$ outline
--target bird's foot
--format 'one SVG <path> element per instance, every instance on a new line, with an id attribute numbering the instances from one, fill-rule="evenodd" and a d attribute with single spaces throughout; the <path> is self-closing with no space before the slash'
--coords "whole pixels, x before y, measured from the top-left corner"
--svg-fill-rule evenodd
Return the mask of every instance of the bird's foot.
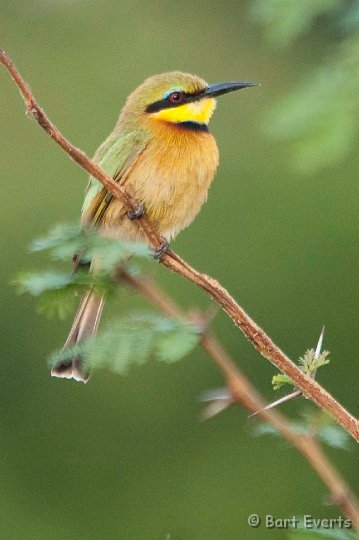
<path id="1" fill-rule="evenodd" d="M 164 254 L 168 251 L 169 247 L 169 243 L 167 239 L 165 238 L 163 238 L 163 240 L 160 246 L 154 250 L 154 257 L 156 260 L 160 260 Z"/>
<path id="2" fill-rule="evenodd" d="M 140 203 L 135 210 L 129 210 L 127 213 L 127 215 L 130 220 L 134 220 L 139 219 L 143 216 L 145 212 L 145 208 L 143 203 Z"/>

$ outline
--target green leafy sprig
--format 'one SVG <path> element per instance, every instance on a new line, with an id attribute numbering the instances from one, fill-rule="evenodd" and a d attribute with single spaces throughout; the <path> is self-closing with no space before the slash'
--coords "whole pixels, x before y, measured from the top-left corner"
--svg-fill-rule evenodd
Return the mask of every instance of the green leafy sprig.
<path id="1" fill-rule="evenodd" d="M 38 311 L 51 318 L 56 317 L 63 319 L 74 309 L 76 295 L 80 296 L 87 288 L 92 288 L 102 294 L 111 294 L 117 286 L 113 274 L 120 263 L 129 265 L 129 257 L 149 258 L 151 252 L 146 244 L 125 241 L 101 236 L 96 230 L 81 230 L 78 225 L 57 225 L 46 236 L 36 240 L 30 246 L 31 252 L 48 251 L 51 259 L 57 261 L 70 261 L 75 254 L 82 262 L 77 272 L 70 272 L 57 268 L 39 272 L 23 272 L 18 274 L 13 282 L 21 294 L 26 293 L 39 298 Z M 81 265 L 90 264 L 92 259 L 96 259 L 99 269 L 94 272 L 83 271 Z"/>
<path id="2" fill-rule="evenodd" d="M 298 362 L 300 366 L 299 366 L 307 375 L 313 376 L 318 368 L 319 368 L 330 363 L 329 356 L 330 352 L 326 350 L 322 352 L 317 357 L 315 349 L 308 349 L 303 356 L 299 358 Z M 280 373 L 273 376 L 272 381 L 272 385 L 274 390 L 278 390 L 283 386 L 287 384 L 294 386 L 293 381 L 284 374 Z"/>
<path id="3" fill-rule="evenodd" d="M 50 231 L 48 235 L 33 242 L 30 249 L 36 252 L 47 250 L 52 259 L 58 261 L 70 261 L 75 253 L 80 260 L 79 269 L 73 272 L 63 271 L 59 269 L 40 272 L 26 272 L 19 274 L 14 282 L 20 293 L 27 293 L 39 298 L 39 311 L 47 316 L 64 318 L 74 309 L 76 299 L 91 287 L 99 293 L 109 295 L 119 287 L 115 274 L 118 265 L 126 263 L 127 271 L 129 256 L 148 258 L 151 252 L 147 245 L 119 240 L 114 238 L 103 237 L 94 230 L 82 230 L 76 225 L 59 225 Z M 176 362 L 186 355 L 197 345 L 202 331 L 197 325 L 165 317 L 153 312 L 133 312 L 114 321 L 93 339 L 54 353 L 50 360 L 51 365 L 60 361 L 64 362 L 69 361 L 75 356 L 81 356 L 89 367 L 108 367 L 114 371 L 124 373 L 131 364 L 142 364 L 153 357 L 166 362 Z M 94 258 L 99 269 L 93 272 L 83 269 L 83 265 L 88 265 Z"/>
<path id="4" fill-rule="evenodd" d="M 50 359 L 50 364 L 69 361 L 75 356 L 82 356 L 87 365 L 92 368 L 107 367 L 118 373 L 124 374 L 130 366 L 143 364 L 151 358 L 156 358 L 161 361 L 172 363 L 178 361 L 191 352 L 200 340 L 201 332 L 197 325 L 168 318 L 151 311 L 141 311 L 131 313 L 112 321 L 110 325 L 98 334 L 96 338 L 76 346 L 59 351 L 53 354 Z"/>

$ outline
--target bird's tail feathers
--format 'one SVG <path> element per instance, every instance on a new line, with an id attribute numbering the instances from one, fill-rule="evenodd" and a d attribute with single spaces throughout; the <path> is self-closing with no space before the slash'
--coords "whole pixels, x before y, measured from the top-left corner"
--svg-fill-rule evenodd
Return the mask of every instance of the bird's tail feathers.
<path id="1" fill-rule="evenodd" d="M 91 339 L 96 334 L 104 305 L 104 297 L 97 294 L 92 290 L 89 290 L 81 299 L 73 324 L 63 349 L 74 346 L 84 341 Z M 83 359 L 80 354 L 73 357 L 70 362 L 66 361 L 60 361 L 51 369 L 51 376 L 69 379 L 73 378 L 77 381 L 86 383 L 89 378 L 89 371 L 84 364 Z"/>

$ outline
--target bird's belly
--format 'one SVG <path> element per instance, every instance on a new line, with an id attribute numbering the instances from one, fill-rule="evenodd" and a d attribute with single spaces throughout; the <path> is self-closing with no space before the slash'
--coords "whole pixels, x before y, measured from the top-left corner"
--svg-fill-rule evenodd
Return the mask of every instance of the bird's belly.
<path id="1" fill-rule="evenodd" d="M 181 144 L 155 147 L 149 147 L 132 171 L 124 186 L 138 202 L 142 202 L 149 218 L 158 233 L 169 239 L 172 238 L 191 223 L 200 210 L 207 197 L 208 190 L 214 176 L 218 161 L 218 150 L 214 138 L 208 133 L 198 134 L 192 143 Z M 139 230 L 135 223 L 131 223 L 124 215 L 123 208 L 119 201 L 114 200 L 111 204 L 106 221 L 117 230 L 118 235 L 130 239 L 139 239 Z"/>
<path id="2" fill-rule="evenodd" d="M 200 210 L 207 198 L 208 190 L 213 177 L 213 173 L 209 175 L 207 171 L 184 171 L 172 169 L 169 173 L 151 178 L 150 183 L 146 184 L 142 189 L 142 193 L 138 193 L 139 197 L 144 203 L 150 220 L 155 226 L 159 233 L 168 238 L 174 237 L 178 232 L 189 225 L 193 220 Z"/>

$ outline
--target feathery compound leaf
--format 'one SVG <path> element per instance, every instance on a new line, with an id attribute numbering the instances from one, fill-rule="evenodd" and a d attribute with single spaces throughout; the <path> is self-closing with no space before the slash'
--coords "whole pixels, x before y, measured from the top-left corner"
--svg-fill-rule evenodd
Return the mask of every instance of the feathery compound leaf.
<path id="1" fill-rule="evenodd" d="M 96 258 L 101 261 L 99 265 L 103 271 L 109 271 L 116 267 L 120 262 L 126 259 L 130 256 L 147 257 L 152 253 L 149 248 L 145 243 L 124 241 L 114 238 L 108 238 L 101 235 L 94 229 L 82 229 L 77 225 L 58 225 L 49 232 L 47 236 L 34 241 L 31 246 L 31 251 L 36 251 L 49 250 L 52 258 L 56 260 L 71 260 L 74 254 L 80 254 L 81 258 L 84 262 L 89 262 L 92 258 Z"/>
<path id="2" fill-rule="evenodd" d="M 123 317 L 114 322 L 106 329 L 99 333 L 96 338 L 86 343 L 86 348 L 80 351 L 89 366 L 94 367 L 108 367 L 117 373 L 124 373 L 132 365 L 141 365 L 152 357 L 157 357 L 160 361 L 173 362 L 180 360 L 194 348 L 200 339 L 200 333 L 197 327 L 191 324 L 166 318 L 153 312 L 136 312 Z M 70 360 L 74 354 L 78 354 L 79 350 L 67 349 L 54 354 L 51 359 L 52 364 L 62 360 Z"/>
<path id="3" fill-rule="evenodd" d="M 58 224 L 44 237 L 34 240 L 30 246 L 30 250 L 34 252 L 48 250 L 50 250 L 51 254 L 54 259 L 66 260 L 70 260 L 75 253 L 83 251 L 86 247 L 86 234 L 81 231 L 79 225 L 67 224 Z"/>
<path id="4" fill-rule="evenodd" d="M 308 349 L 303 356 L 299 358 L 299 363 L 303 371 L 308 374 L 311 374 L 319 368 L 330 363 L 330 361 L 327 357 L 329 356 L 330 352 L 326 351 L 321 352 L 319 356 L 316 359 L 316 355 L 314 349 Z"/>
<path id="5" fill-rule="evenodd" d="M 59 290 L 64 288 L 73 283 L 73 274 L 53 270 L 55 271 L 48 271 L 40 273 L 25 272 L 18 274 L 13 283 L 21 294 L 25 293 L 29 293 L 34 296 L 38 296 L 49 290 Z"/>
<path id="6" fill-rule="evenodd" d="M 66 272 L 54 270 L 36 273 L 25 273 L 19 274 L 14 283 L 20 293 L 29 293 L 34 296 L 42 296 L 39 305 L 39 312 L 51 317 L 58 316 L 63 319 L 72 307 L 74 303 L 71 299 L 75 292 L 83 293 L 86 288 L 91 287 L 103 294 L 112 293 L 115 287 L 111 277 L 111 272 L 131 256 L 148 257 L 151 252 L 148 246 L 142 243 L 121 241 L 117 239 L 103 237 L 94 230 L 81 230 L 78 225 L 58 225 L 47 234 L 47 236 L 34 241 L 31 246 L 32 251 L 48 250 L 53 259 L 70 261 L 75 253 L 79 255 L 82 262 L 89 262 L 95 257 L 97 261 L 97 267 L 101 269 L 95 273 L 86 271 Z"/>
<path id="7" fill-rule="evenodd" d="M 104 274 L 95 274 L 85 271 L 78 271 L 74 273 L 63 272 L 54 270 L 50 270 L 45 272 L 35 273 L 28 272 L 19 274 L 13 282 L 20 294 L 28 293 L 36 297 L 40 297 L 38 305 L 38 311 L 51 319 L 56 316 L 63 320 L 74 308 L 74 301 L 77 295 L 83 294 L 88 288 L 92 288 L 96 290 L 101 294 L 111 294 L 116 288 L 110 277 Z"/>
<path id="8" fill-rule="evenodd" d="M 106 289 L 111 286 L 111 281 L 105 274 L 94 274 L 84 271 L 77 271 L 76 273 L 53 270 L 42 272 L 27 272 L 18 274 L 17 278 L 12 282 L 17 288 L 20 293 L 28 293 L 34 296 L 39 296 L 44 293 L 50 291 L 67 291 L 69 288 L 73 291 L 78 291 L 82 292 L 89 287 L 95 288 L 101 291 Z"/>

